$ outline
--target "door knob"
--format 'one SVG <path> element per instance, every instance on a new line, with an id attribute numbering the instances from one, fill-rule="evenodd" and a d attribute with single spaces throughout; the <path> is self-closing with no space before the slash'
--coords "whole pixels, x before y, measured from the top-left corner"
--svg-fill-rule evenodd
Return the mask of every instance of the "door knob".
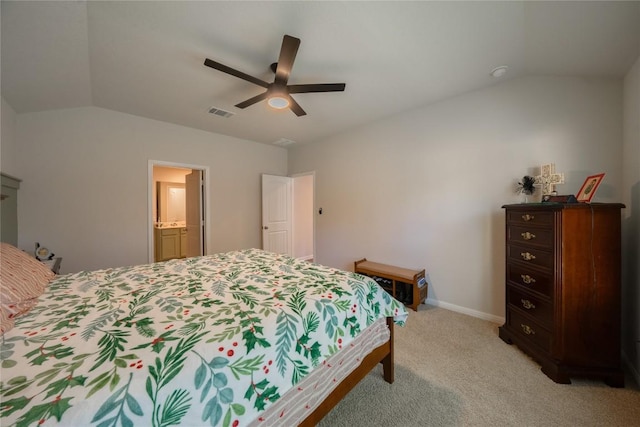
<path id="1" fill-rule="evenodd" d="M 263 226 L 264 231 L 265 230 L 268 230 L 268 226 Z"/>

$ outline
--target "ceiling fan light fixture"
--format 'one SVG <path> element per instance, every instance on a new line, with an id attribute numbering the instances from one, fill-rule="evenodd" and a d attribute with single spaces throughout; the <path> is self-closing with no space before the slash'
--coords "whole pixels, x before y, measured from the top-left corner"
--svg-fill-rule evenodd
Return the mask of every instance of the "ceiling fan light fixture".
<path id="1" fill-rule="evenodd" d="M 274 96 L 269 97 L 267 102 L 270 107 L 277 109 L 283 109 L 288 107 L 289 105 L 289 101 L 287 97 L 280 95 L 272 95 Z"/>

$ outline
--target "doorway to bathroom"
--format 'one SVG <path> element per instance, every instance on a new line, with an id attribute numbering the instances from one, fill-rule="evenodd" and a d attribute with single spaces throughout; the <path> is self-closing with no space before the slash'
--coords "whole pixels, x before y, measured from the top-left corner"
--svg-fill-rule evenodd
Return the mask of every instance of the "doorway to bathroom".
<path id="1" fill-rule="evenodd" d="M 208 207 L 206 198 L 208 183 L 208 168 L 202 166 L 156 161 L 149 161 L 149 186 L 148 202 L 149 231 L 148 236 L 149 244 L 149 262 L 165 261 L 170 259 L 200 256 L 205 254 L 207 245 L 205 232 L 208 227 L 207 215 Z"/>

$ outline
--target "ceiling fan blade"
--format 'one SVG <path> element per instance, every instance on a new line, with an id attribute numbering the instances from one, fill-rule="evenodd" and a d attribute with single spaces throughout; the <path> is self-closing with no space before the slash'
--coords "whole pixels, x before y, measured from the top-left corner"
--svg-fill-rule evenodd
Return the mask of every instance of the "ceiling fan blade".
<path id="1" fill-rule="evenodd" d="M 288 35 L 284 35 L 275 75 L 275 83 L 285 85 L 288 81 L 293 65 L 300 43 L 300 39 Z"/>
<path id="2" fill-rule="evenodd" d="M 269 87 L 269 83 L 232 68 L 207 58 L 206 57 L 204 65 L 212 68 L 226 73 L 242 79 L 255 84 L 262 87 L 267 88 Z"/>
<path id="3" fill-rule="evenodd" d="M 254 104 L 267 98 L 268 91 L 265 91 L 265 92 L 253 97 L 235 105 L 237 107 L 243 109 Z"/>
<path id="4" fill-rule="evenodd" d="M 298 117 L 306 115 L 306 113 L 298 103 L 290 96 L 289 95 L 289 100 L 290 104 L 289 107 Z"/>
<path id="5" fill-rule="evenodd" d="M 289 85 L 288 88 L 289 93 L 301 93 L 324 92 L 337 92 L 345 90 L 346 84 L 342 83 L 329 83 L 325 84 L 307 84 L 293 85 Z"/>

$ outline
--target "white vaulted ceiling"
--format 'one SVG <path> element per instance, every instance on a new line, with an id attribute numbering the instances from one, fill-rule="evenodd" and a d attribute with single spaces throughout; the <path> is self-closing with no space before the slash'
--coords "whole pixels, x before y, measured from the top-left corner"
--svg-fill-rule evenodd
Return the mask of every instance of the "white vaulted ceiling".
<path id="1" fill-rule="evenodd" d="M 260 1 L 256 2 L 188 1 L 44 1 L 1 1 L 1 86 L 3 98 L 19 113 L 84 106 L 95 106 L 265 143 L 285 138 L 304 144 L 497 82 L 488 72 L 498 65 L 509 65 L 505 79 L 534 74 L 622 78 L 640 54 L 640 2 L 477 2 L 319 2 Z M 346 92 L 293 95 L 308 115 L 298 118 L 290 111 L 272 111 L 264 101 L 242 110 L 233 106 L 263 91 L 260 87 L 202 65 L 207 57 L 270 82 L 274 78 L 268 66 L 277 59 L 284 33 L 302 39 L 289 84 L 345 82 Z M 236 113 L 230 118 L 217 117 L 206 112 L 212 106 Z"/>

